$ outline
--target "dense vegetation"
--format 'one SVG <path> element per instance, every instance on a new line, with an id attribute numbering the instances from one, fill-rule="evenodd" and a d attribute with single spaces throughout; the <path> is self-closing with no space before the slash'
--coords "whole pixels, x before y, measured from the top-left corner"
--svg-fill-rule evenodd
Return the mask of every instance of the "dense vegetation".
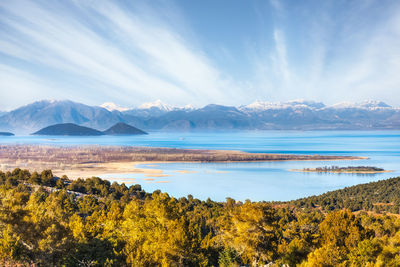
<path id="1" fill-rule="evenodd" d="M 0 136 L 14 136 L 14 134 L 10 132 L 0 132 Z"/>
<path id="2" fill-rule="evenodd" d="M 34 135 L 51 135 L 82 136 L 93 136 L 104 135 L 104 133 L 100 131 L 87 127 L 78 125 L 73 123 L 60 123 L 62 124 L 57 124 L 48 126 L 33 133 L 31 134 Z"/>
<path id="3" fill-rule="evenodd" d="M 322 195 L 309 197 L 290 202 L 291 204 L 301 208 L 320 208 L 325 211 L 329 211 L 341 209 L 348 209 L 352 211 L 360 211 L 358 210 L 372 211 L 378 213 L 385 211 L 391 213 L 400 214 L 400 178 L 392 178 L 390 179 L 353 186 L 339 190 L 328 192 Z"/>
<path id="4" fill-rule="evenodd" d="M 138 135 L 149 134 L 145 132 L 144 131 L 132 126 L 122 122 L 118 122 L 120 123 L 117 123 L 108 129 L 102 132 L 105 134 L 108 135 Z"/>
<path id="5" fill-rule="evenodd" d="M 96 178 L 69 180 L 65 177 L 55 178 L 49 170 L 39 173 L 16 169 L 12 172 L 0 173 L 0 265 L 25 264 L 37 264 L 41 266 L 225 266 L 251 265 L 256 266 L 268 263 L 278 266 L 286 265 L 317 266 L 400 266 L 400 220 L 394 216 L 371 216 L 364 212 L 355 215 L 348 210 L 340 210 L 326 214 L 317 209 L 306 209 L 261 202 L 249 202 L 241 203 L 228 198 L 226 202 L 201 201 L 190 196 L 177 199 L 159 191 L 148 194 L 138 185 L 128 187 Z M 381 182 L 380 189 L 391 186 L 398 187 L 400 178 Z"/>

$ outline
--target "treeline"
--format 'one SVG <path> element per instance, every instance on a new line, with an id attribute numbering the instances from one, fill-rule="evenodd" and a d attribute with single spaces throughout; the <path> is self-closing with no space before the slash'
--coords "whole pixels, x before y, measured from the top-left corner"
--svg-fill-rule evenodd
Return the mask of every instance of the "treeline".
<path id="1" fill-rule="evenodd" d="M 357 172 L 367 172 L 371 171 L 372 172 L 379 172 L 384 171 L 384 169 L 376 167 L 370 166 L 350 166 L 346 167 L 330 166 L 323 166 L 325 167 L 309 168 L 304 168 L 303 170 L 307 171 L 326 172 L 338 172 L 345 171 L 350 172 L 348 171 Z"/>
<path id="2" fill-rule="evenodd" d="M 127 186 L 113 183 L 97 178 L 70 180 L 66 177 L 56 178 L 49 169 L 40 173 L 17 169 L 12 172 L 0 173 L 0 266 L 18 264 L 44 266 L 249 266 L 271 265 L 268 266 L 373 266 L 400 266 L 400 220 L 393 216 L 371 216 L 365 213 L 355 215 L 346 209 L 326 214 L 316 209 L 310 209 L 273 206 L 269 203 L 248 201 L 241 203 L 228 198 L 226 202 L 201 201 L 190 196 L 177 199 L 159 191 L 150 194 L 143 191 L 139 185 Z"/>
<path id="3" fill-rule="evenodd" d="M 317 196 L 313 196 L 289 202 L 290 204 L 300 208 L 320 208 L 325 211 L 328 211 L 344 209 L 348 209 L 352 211 L 358 211 L 362 210 L 367 211 L 372 211 L 377 213 L 386 212 L 400 214 L 400 177 L 397 177 L 370 183 L 353 186 L 342 189 L 329 192 Z"/>

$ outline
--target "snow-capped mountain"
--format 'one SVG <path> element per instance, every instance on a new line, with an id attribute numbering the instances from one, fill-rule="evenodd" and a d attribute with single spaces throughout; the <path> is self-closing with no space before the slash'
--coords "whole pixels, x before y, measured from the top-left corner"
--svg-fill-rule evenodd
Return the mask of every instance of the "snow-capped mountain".
<path id="1" fill-rule="evenodd" d="M 129 110 L 129 108 L 123 107 L 121 107 L 112 102 L 106 102 L 99 106 L 106 109 L 109 111 L 119 111 L 121 112 Z"/>
<path id="2" fill-rule="evenodd" d="M 0 117 L 0 129 L 6 129 L 17 134 L 29 134 L 49 125 L 64 123 L 74 123 L 83 126 L 91 127 L 102 130 L 105 129 L 122 120 L 120 116 L 109 111 L 101 107 L 90 106 L 68 100 L 57 101 L 55 100 L 42 100 L 21 107 L 7 113 Z"/>
<path id="3" fill-rule="evenodd" d="M 182 107 L 173 106 L 168 104 L 163 103 L 161 100 L 155 100 L 157 101 L 144 103 L 140 105 L 135 109 L 143 109 L 141 110 L 148 109 L 159 109 L 160 111 L 164 111 L 166 112 L 176 110 L 190 110 L 194 109 L 194 106 L 190 104 L 186 105 Z"/>
<path id="4" fill-rule="evenodd" d="M 381 101 L 365 100 L 367 101 L 359 102 L 360 103 L 344 102 L 338 103 L 331 106 L 330 107 L 330 108 L 343 109 L 373 109 L 388 108 L 392 108 L 391 106 Z"/>
<path id="5" fill-rule="evenodd" d="M 170 130 L 175 131 L 190 130 L 249 130 L 253 129 L 262 130 L 337 130 L 400 129 L 400 109 L 392 107 L 382 102 L 376 101 L 366 101 L 358 103 L 342 103 L 330 106 L 326 106 L 322 103 L 312 101 L 298 100 L 283 102 L 267 102 L 257 101 L 246 106 L 234 107 L 211 104 L 200 108 L 193 108 L 192 106 L 176 107 L 157 101 L 141 105 L 137 108 L 123 111 L 117 105 L 108 103 L 102 107 L 85 105 L 67 100 L 63 101 L 43 100 L 21 107 L 0 116 L 0 131 L 13 132 L 17 134 L 28 134 L 53 124 L 66 123 L 71 123 L 103 130 L 118 122 L 124 122 L 147 131 L 158 130 Z"/>
<path id="6" fill-rule="evenodd" d="M 153 102 L 149 102 L 141 104 L 137 109 L 151 109 L 155 108 L 158 109 L 162 111 L 166 111 L 167 112 L 173 110 L 174 108 L 173 106 L 166 104 L 165 104 L 159 99 Z"/>
<path id="7" fill-rule="evenodd" d="M 324 104 L 320 102 L 301 100 L 291 100 L 293 101 L 281 102 L 272 102 L 256 101 L 248 105 L 239 107 L 240 110 L 247 111 L 254 111 L 254 112 L 267 110 L 272 109 L 283 109 L 292 108 L 296 109 L 300 108 L 319 109 L 323 108 L 326 106 Z"/>
<path id="8" fill-rule="evenodd" d="M 194 107 L 191 105 L 187 105 L 183 107 L 178 107 L 163 103 L 161 100 L 155 100 L 157 101 L 144 103 L 135 108 L 125 111 L 124 110 L 124 114 L 126 114 L 138 117 L 145 117 L 160 116 L 166 113 L 174 111 L 187 111 L 194 110 Z"/>

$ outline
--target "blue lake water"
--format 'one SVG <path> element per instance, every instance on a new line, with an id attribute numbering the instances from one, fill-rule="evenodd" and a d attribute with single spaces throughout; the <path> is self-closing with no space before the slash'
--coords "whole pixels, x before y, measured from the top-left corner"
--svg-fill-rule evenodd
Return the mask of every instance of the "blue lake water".
<path id="1" fill-rule="evenodd" d="M 190 194 L 201 199 L 225 200 L 226 196 L 239 200 L 250 199 L 254 201 L 289 200 L 321 193 L 357 184 L 400 176 L 400 131 L 256 131 L 246 131 L 244 132 L 188 133 L 169 133 L 155 132 L 145 136 L 126 136 L 116 137 L 110 136 L 88 137 L 60 137 L 26 136 L 0 137 L 0 144 L 42 144 L 65 145 L 123 145 L 186 148 L 239 150 L 251 152 L 303 154 L 367 156 L 368 160 L 348 161 L 293 161 L 271 162 L 217 163 L 181 163 L 141 164 L 136 167 L 163 170 L 164 177 L 147 177 L 143 174 L 107 174 L 102 177 L 113 181 L 124 182 L 128 185 L 138 183 L 147 191 L 151 192 L 158 189 L 167 192 L 176 197 L 186 196 Z M 293 172 L 289 169 L 297 169 L 327 166 L 331 165 L 342 166 L 357 166 L 364 165 L 380 167 L 395 172 L 375 174 L 341 174 Z"/>

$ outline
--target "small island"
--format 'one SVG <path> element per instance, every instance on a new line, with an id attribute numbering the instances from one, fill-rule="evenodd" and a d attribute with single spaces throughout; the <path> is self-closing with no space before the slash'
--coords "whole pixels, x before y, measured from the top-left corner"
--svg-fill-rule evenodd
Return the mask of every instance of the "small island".
<path id="1" fill-rule="evenodd" d="M 79 125 L 72 123 L 65 123 L 52 125 L 44 128 L 32 134 L 33 135 L 51 135 L 74 136 L 90 136 L 113 135 L 138 135 L 147 134 L 147 133 L 137 128 L 127 124 L 121 122 L 114 125 L 108 129 L 104 131 L 100 131 L 95 129 Z"/>
<path id="2" fill-rule="evenodd" d="M 350 166 L 346 167 L 330 166 L 323 166 L 325 167 L 310 168 L 298 169 L 294 169 L 290 171 L 294 171 L 308 172 L 329 173 L 359 173 L 364 174 L 373 173 L 377 173 L 392 172 L 384 169 L 371 166 Z"/>
<path id="3" fill-rule="evenodd" d="M 14 134 L 10 132 L 0 132 L 0 136 L 14 136 Z"/>
<path id="4" fill-rule="evenodd" d="M 104 133 L 100 131 L 91 128 L 78 125 L 71 123 L 64 123 L 60 124 L 57 124 L 46 127 L 32 134 L 33 135 L 55 135 L 74 136 L 93 136 L 104 135 Z"/>
<path id="5" fill-rule="evenodd" d="M 148 133 L 141 130 L 128 124 L 121 122 L 119 122 L 103 132 L 104 134 L 109 135 L 144 135 L 148 134 Z"/>

